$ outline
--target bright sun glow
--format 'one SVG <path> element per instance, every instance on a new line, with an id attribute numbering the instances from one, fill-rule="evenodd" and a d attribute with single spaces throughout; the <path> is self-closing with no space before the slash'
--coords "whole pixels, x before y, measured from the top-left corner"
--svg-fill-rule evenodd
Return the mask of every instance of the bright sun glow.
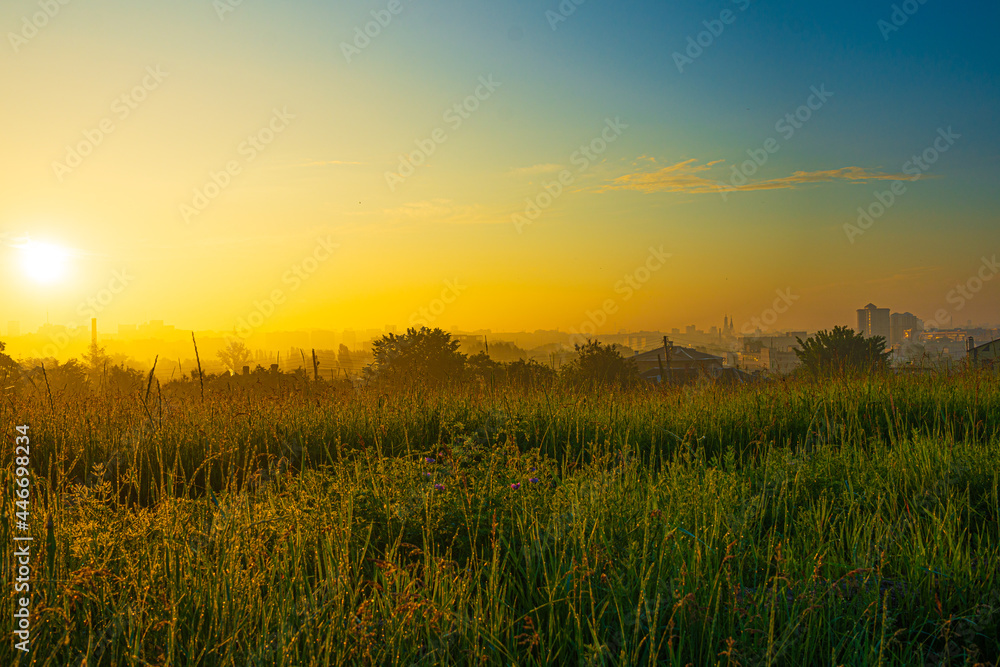
<path id="1" fill-rule="evenodd" d="M 44 284 L 51 284 L 59 281 L 66 275 L 69 253 L 66 249 L 49 244 L 33 241 L 29 241 L 20 248 L 23 256 L 22 265 L 25 274 L 34 281 Z"/>

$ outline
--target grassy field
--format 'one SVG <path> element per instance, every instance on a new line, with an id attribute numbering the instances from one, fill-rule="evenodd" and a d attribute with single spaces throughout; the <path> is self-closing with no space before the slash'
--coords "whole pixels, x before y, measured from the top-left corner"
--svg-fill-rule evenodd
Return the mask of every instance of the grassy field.
<path id="1" fill-rule="evenodd" d="M 792 381 L 729 389 L 707 385 L 630 391 L 486 385 L 392 392 L 302 381 L 270 387 L 215 383 L 202 400 L 197 383 L 70 396 L 30 388 L 2 396 L 0 419 L 11 452 L 4 458 L 1 535 L 6 598 L 2 626 L 13 627 L 14 426 L 31 426 L 32 649 L 23 655 L 8 637 L 0 647 L 2 665 L 534 665 L 996 665 L 1000 659 L 1000 379 L 993 373 L 949 377 L 879 377 L 819 383 Z"/>

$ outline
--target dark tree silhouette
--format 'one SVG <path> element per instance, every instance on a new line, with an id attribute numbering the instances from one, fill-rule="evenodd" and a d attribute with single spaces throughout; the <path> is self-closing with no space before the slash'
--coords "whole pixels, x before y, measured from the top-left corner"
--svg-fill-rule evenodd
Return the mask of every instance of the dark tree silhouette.
<path id="1" fill-rule="evenodd" d="M 466 369 L 470 377 L 483 379 L 502 378 L 504 373 L 504 364 L 495 361 L 483 351 L 468 358 L 466 362 Z"/>
<path id="2" fill-rule="evenodd" d="M 252 353 L 242 341 L 231 341 L 226 347 L 216 354 L 229 370 L 235 375 L 241 374 L 244 367 L 250 365 L 253 358 Z"/>
<path id="3" fill-rule="evenodd" d="M 526 387 L 533 386 L 547 385 L 556 379 L 557 375 L 555 370 L 532 359 L 527 361 L 521 359 L 505 365 L 506 376 L 510 382 Z"/>
<path id="4" fill-rule="evenodd" d="M 847 327 L 838 326 L 830 332 L 824 330 L 804 340 L 797 338 L 800 349 L 794 351 L 808 373 L 815 376 L 837 375 L 874 372 L 884 369 L 888 363 L 891 352 L 885 350 L 885 339 L 880 336 L 867 338 Z"/>
<path id="5" fill-rule="evenodd" d="M 623 386 L 637 383 L 640 379 L 637 368 L 632 360 L 624 358 L 612 344 L 604 345 L 597 341 L 588 340 L 585 345 L 574 344 L 578 357 L 563 369 L 563 374 L 566 379 L 575 383 L 617 384 Z"/>
<path id="6" fill-rule="evenodd" d="M 374 360 L 365 370 L 367 376 L 380 381 L 399 382 L 421 381 L 426 382 L 439 382 L 449 379 L 459 379 L 465 368 L 466 356 L 458 352 L 459 342 L 451 340 L 451 335 L 438 328 L 432 329 L 423 327 L 418 330 L 412 327 L 403 335 L 388 334 L 373 343 Z"/>
<path id="7" fill-rule="evenodd" d="M 0 381 L 5 386 L 11 378 L 16 378 L 19 374 L 19 365 L 11 357 L 3 353 L 6 346 L 5 342 L 0 341 Z M 4 387 L 0 385 L 0 390 Z"/>
<path id="8" fill-rule="evenodd" d="M 104 348 L 92 342 L 88 349 L 82 356 L 87 377 L 93 387 L 99 387 L 108 369 L 114 365 L 112 359 L 106 352 Z"/>

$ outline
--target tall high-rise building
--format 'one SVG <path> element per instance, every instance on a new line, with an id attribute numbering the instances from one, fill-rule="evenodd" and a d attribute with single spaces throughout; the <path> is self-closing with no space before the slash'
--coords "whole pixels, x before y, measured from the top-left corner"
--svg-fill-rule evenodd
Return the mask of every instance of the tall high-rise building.
<path id="1" fill-rule="evenodd" d="M 911 313 L 892 313 L 890 320 L 890 335 L 888 341 L 889 345 L 895 345 L 903 342 L 907 337 L 907 331 L 917 332 L 921 330 L 923 324 L 921 320 Z"/>
<path id="2" fill-rule="evenodd" d="M 7 329 L 8 329 L 8 337 L 14 338 L 20 336 L 20 321 L 9 321 Z"/>
<path id="3" fill-rule="evenodd" d="M 865 337 L 870 337 L 881 336 L 886 340 L 887 344 L 890 339 L 890 310 L 887 308 L 879 308 L 870 302 L 866 307 L 857 311 L 858 321 L 857 331 Z"/>

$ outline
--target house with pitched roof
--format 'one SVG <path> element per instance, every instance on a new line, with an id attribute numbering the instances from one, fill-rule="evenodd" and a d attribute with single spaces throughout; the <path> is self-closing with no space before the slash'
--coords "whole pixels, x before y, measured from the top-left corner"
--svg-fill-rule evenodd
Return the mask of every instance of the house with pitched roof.
<path id="1" fill-rule="evenodd" d="M 715 378 L 724 376 L 723 357 L 692 349 L 678 346 L 666 341 L 665 346 L 634 355 L 632 359 L 635 363 L 641 376 L 649 381 L 683 383 L 705 376 Z"/>
<path id="2" fill-rule="evenodd" d="M 991 342 L 976 346 L 973 337 L 967 338 L 967 357 L 971 365 L 979 367 L 997 366 L 1000 358 L 1000 339 L 993 340 Z"/>

